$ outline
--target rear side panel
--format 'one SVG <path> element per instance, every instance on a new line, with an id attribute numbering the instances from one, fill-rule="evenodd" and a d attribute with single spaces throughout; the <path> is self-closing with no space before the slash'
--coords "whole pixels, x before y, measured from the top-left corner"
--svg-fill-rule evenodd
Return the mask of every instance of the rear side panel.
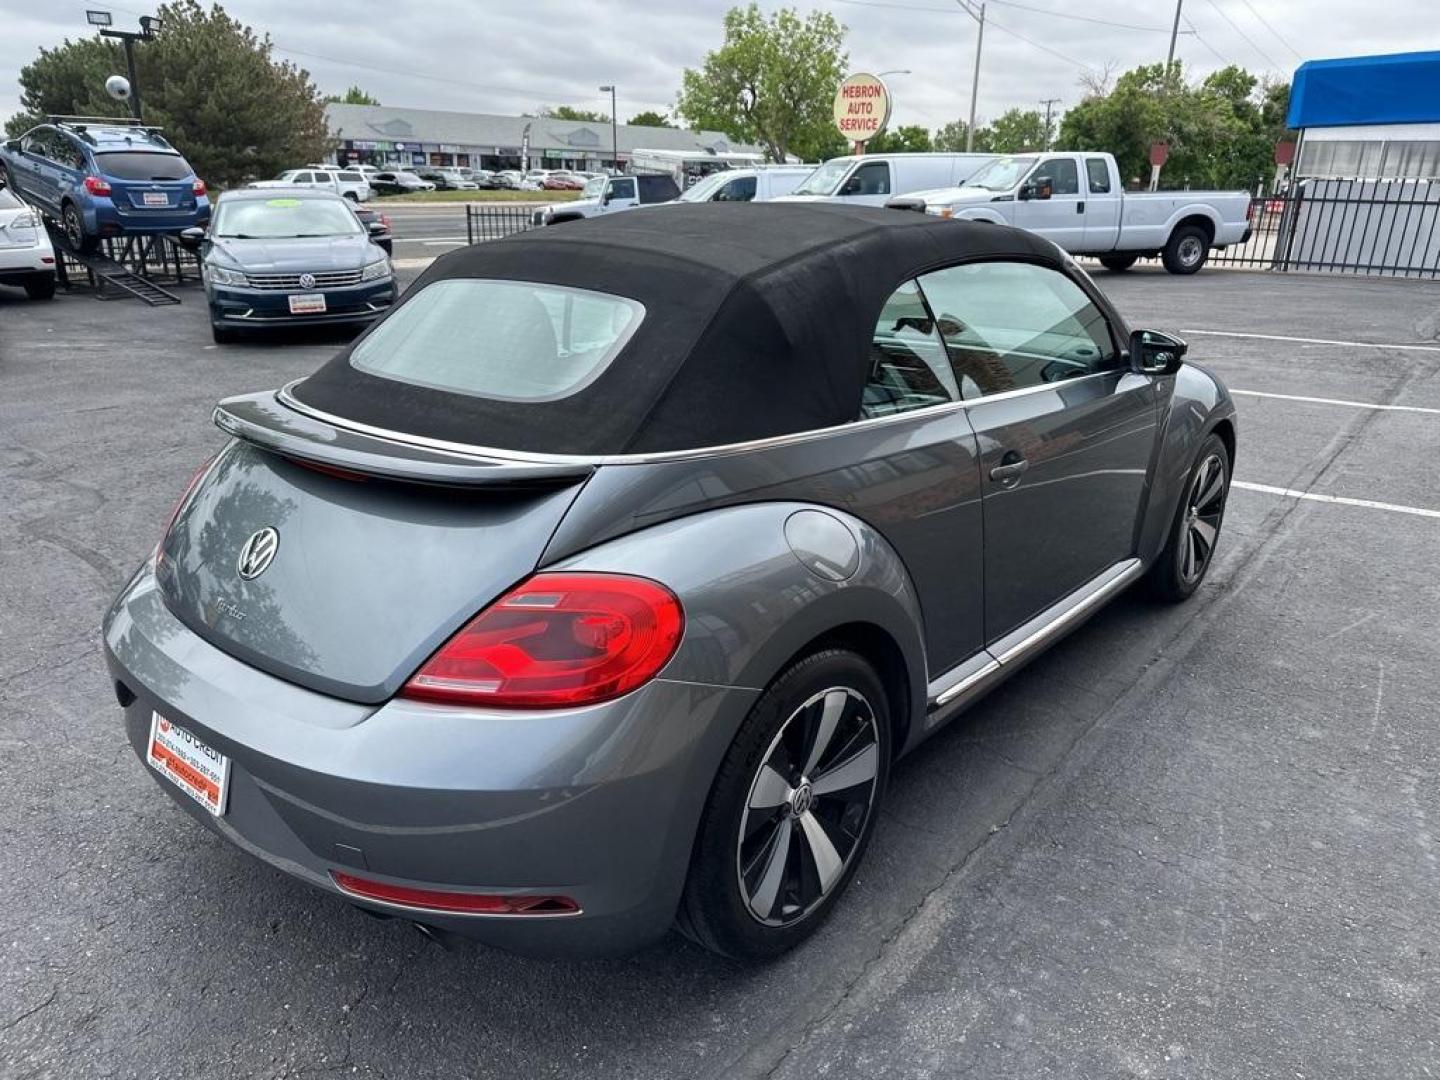
<path id="1" fill-rule="evenodd" d="M 224 451 L 166 537 L 156 571 L 170 610 L 197 634 L 248 663 L 316 690 L 363 703 L 389 698 L 411 672 L 468 618 L 531 571 L 580 484 L 540 491 L 466 490 L 327 475 L 241 442 Z M 239 560 L 248 538 L 269 527 L 280 537 L 272 562 L 251 580 L 240 575 Z"/>

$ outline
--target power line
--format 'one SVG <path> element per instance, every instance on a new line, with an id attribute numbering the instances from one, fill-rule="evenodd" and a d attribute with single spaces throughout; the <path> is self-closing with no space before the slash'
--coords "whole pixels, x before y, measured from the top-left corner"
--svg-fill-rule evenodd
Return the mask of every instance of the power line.
<path id="1" fill-rule="evenodd" d="M 1263 58 L 1272 70 L 1283 71 L 1282 66 L 1278 64 L 1263 51 L 1224 11 L 1215 0 L 1206 0 L 1210 5 L 1239 36 L 1247 42 L 1254 51 Z"/>
<path id="2" fill-rule="evenodd" d="M 1010 0 L 987 0 L 988 3 L 1053 17 L 1115 28 L 1144 32 L 1169 33 L 1168 28 L 1119 22 L 1036 7 Z M 857 6 L 933 12 L 944 14 L 964 14 L 957 9 L 917 4 L 894 3 L 883 0 L 833 0 L 837 2 Z"/>
<path id="3" fill-rule="evenodd" d="M 1291 46 L 1287 40 L 1281 35 L 1269 21 L 1265 19 L 1249 0 L 1242 0 L 1242 2 L 1256 19 L 1263 24 L 1278 41 L 1298 59 L 1303 61 L 1304 58 L 1300 52 Z"/>
<path id="4" fill-rule="evenodd" d="M 1188 15 L 1183 15 L 1182 18 L 1189 28 L 1192 36 L 1213 55 L 1223 65 L 1229 66 L 1233 63 L 1227 57 L 1222 54 L 1200 35 L 1194 26 Z"/>

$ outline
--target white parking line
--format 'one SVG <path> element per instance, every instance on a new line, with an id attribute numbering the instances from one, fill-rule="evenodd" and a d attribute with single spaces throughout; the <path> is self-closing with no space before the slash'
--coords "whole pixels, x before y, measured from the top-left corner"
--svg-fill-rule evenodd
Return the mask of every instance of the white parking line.
<path id="1" fill-rule="evenodd" d="M 1440 353 L 1440 345 L 1402 344 L 1375 342 L 1348 341 L 1262 334 L 1256 333 L 1213 330 L 1192 328 L 1179 331 L 1183 335 L 1203 335 L 1320 345 L 1430 352 Z"/>
<path id="2" fill-rule="evenodd" d="M 1263 398 L 1377 410 L 1407 412 L 1425 414 L 1440 415 L 1440 408 L 1362 402 L 1348 400 L 1284 394 L 1237 389 L 1232 389 L 1231 394 Z"/>
<path id="3" fill-rule="evenodd" d="M 1336 496 L 1235 480 L 1230 484 L 1233 488 L 1303 500 L 1335 504 L 1400 513 L 1429 518 L 1440 519 L 1440 510 L 1429 509 L 1375 501 Z"/>

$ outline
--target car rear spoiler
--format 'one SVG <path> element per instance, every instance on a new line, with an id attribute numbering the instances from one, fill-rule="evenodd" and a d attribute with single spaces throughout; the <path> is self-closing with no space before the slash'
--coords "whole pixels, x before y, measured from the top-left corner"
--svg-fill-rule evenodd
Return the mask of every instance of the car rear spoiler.
<path id="1" fill-rule="evenodd" d="M 596 466 L 585 461 L 521 462 L 428 447 L 350 429 L 305 414 L 285 405 L 275 391 L 228 397 L 215 408 L 213 419 L 220 430 L 251 444 L 320 471 L 359 479 L 369 477 L 442 486 L 483 488 L 500 487 L 546 488 L 571 484 L 591 476 Z"/>

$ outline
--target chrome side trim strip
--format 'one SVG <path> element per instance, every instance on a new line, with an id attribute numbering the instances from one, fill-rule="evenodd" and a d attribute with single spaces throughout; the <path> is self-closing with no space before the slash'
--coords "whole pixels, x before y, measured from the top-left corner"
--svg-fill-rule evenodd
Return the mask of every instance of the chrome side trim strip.
<path id="1" fill-rule="evenodd" d="M 1137 557 L 1116 564 L 1048 611 L 1026 623 L 996 643 L 993 649 L 1002 665 L 1013 663 L 1072 625 L 1136 579 L 1143 572 L 1143 564 Z"/>
<path id="2" fill-rule="evenodd" d="M 517 451 L 431 438 L 374 426 L 326 412 L 299 401 L 291 390 L 301 379 L 294 380 L 276 391 L 276 400 L 286 407 L 334 426 L 390 441 L 495 461 L 510 461 L 534 464 L 595 465 L 643 464 L 693 460 L 774 448 L 905 422 L 919 422 L 964 411 L 973 407 L 1058 389 L 1123 372 L 1118 368 L 1056 383 L 1041 384 L 979 398 L 816 429 L 748 441 L 682 450 L 632 454 L 572 455 Z"/>
<path id="3" fill-rule="evenodd" d="M 945 706 L 959 706 L 967 699 L 978 697 L 988 685 L 1003 676 L 1008 668 L 1037 651 L 1045 644 L 1072 628 L 1086 616 L 1135 580 L 1145 569 L 1139 558 L 1130 558 L 1112 566 L 1071 594 L 996 643 L 948 670 L 936 683 L 953 676 L 956 680 L 937 693 L 931 692 L 926 728 L 932 728 L 945 718 L 942 714 L 955 711 Z"/>
<path id="4" fill-rule="evenodd" d="M 974 659 L 989 657 L 983 665 L 969 674 L 964 676 L 935 696 L 933 700 L 935 706 L 943 706 L 975 686 L 986 680 L 1000 668 L 1000 662 L 984 651 Z"/>

